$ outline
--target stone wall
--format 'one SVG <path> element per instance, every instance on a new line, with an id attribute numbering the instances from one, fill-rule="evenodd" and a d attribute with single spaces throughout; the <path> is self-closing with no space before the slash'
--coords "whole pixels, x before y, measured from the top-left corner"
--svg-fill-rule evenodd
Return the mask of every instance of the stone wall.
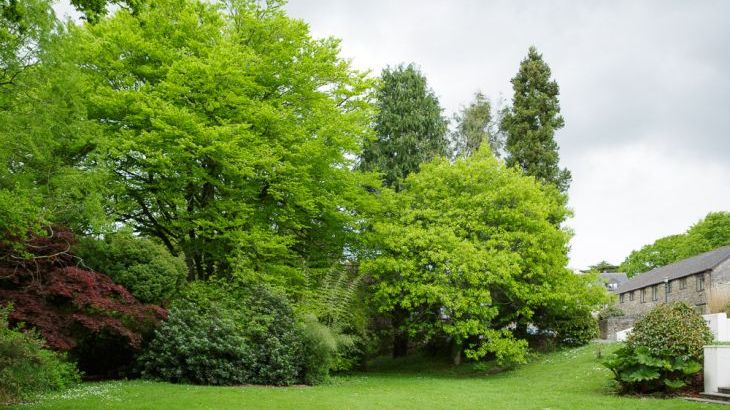
<path id="1" fill-rule="evenodd" d="M 633 327 L 634 323 L 636 322 L 637 318 L 633 317 L 614 317 L 606 319 L 599 321 L 600 338 L 602 339 L 616 341 L 616 332 L 627 329 Z"/>
<path id="2" fill-rule="evenodd" d="M 726 307 L 730 302 L 730 260 L 727 260 L 714 269 L 712 273 L 712 280 L 709 290 L 708 313 L 717 313 L 724 312 Z"/>
<path id="3" fill-rule="evenodd" d="M 622 304 L 620 295 L 616 306 L 622 310 L 626 316 L 633 317 L 638 317 L 642 316 L 659 304 L 667 302 L 682 301 L 696 307 L 698 313 L 703 314 L 709 313 L 708 302 L 708 292 L 712 285 L 710 272 L 707 272 L 689 276 L 671 281 L 671 292 L 665 295 L 665 283 L 654 285 L 657 289 L 657 300 L 653 300 L 652 290 L 652 286 L 634 290 L 634 300 L 630 301 L 630 292 L 625 292 Z M 697 276 L 704 276 L 705 283 L 704 290 L 697 291 Z M 730 288 L 730 264 L 728 264 L 728 288 Z M 645 291 L 645 301 L 642 303 L 641 290 Z M 681 285 L 682 280 L 686 280 L 684 289 Z M 722 291 L 727 288 L 723 286 L 716 289 Z"/>

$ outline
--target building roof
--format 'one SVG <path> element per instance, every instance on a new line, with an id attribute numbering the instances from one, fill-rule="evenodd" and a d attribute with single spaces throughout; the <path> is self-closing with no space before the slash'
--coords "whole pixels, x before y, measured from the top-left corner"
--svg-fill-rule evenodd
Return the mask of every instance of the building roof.
<path id="1" fill-rule="evenodd" d="M 628 280 L 627 274 L 623 272 L 603 272 L 598 275 L 602 279 L 607 283 L 615 283 L 620 285 Z"/>
<path id="2" fill-rule="evenodd" d="M 619 286 L 618 293 L 622 293 L 661 283 L 667 279 L 672 280 L 713 269 L 726 260 L 730 259 L 730 245 L 728 245 L 665 266 L 659 267 L 633 277 Z"/>

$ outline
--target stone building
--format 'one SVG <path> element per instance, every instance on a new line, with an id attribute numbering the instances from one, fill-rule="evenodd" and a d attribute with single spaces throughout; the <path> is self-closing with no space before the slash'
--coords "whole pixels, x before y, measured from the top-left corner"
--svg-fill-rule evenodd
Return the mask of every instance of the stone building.
<path id="1" fill-rule="evenodd" d="M 624 283 L 628 280 L 627 274 L 623 272 L 603 272 L 599 274 L 599 277 L 605 285 L 608 290 L 613 293 L 616 293 L 620 285 Z"/>
<path id="2" fill-rule="evenodd" d="M 701 314 L 705 314 L 721 312 L 730 301 L 730 245 L 729 245 L 640 274 L 619 285 L 617 290 L 618 298 L 617 306 L 622 310 L 627 317 L 637 318 L 646 313 L 658 304 L 676 301 L 683 301 L 694 307 Z"/>

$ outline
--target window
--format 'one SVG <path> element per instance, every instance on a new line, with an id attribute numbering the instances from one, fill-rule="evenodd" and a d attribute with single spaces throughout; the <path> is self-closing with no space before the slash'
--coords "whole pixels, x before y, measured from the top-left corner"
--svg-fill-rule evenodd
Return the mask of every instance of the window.
<path id="1" fill-rule="evenodd" d="M 632 291 L 629 294 L 629 299 L 630 301 L 634 301 L 634 293 L 636 292 Z"/>
<path id="2" fill-rule="evenodd" d="M 652 301 L 657 301 L 658 299 L 658 285 L 654 285 L 653 287 L 652 285 Z"/>
<path id="3" fill-rule="evenodd" d="M 672 293 L 672 281 L 668 281 L 666 287 L 666 293 L 668 294 Z"/>
<path id="4" fill-rule="evenodd" d="M 624 303 L 624 299 L 625 295 L 623 292 L 621 295 L 620 293 L 620 303 Z"/>
<path id="5" fill-rule="evenodd" d="M 680 279 L 680 289 L 686 289 L 687 282 L 687 278 L 684 278 Z"/>
<path id="6" fill-rule="evenodd" d="M 642 288 L 641 291 L 641 303 L 645 303 L 646 301 L 646 288 Z"/>
<path id="7" fill-rule="evenodd" d="M 704 290 L 705 282 L 704 274 L 700 274 L 696 276 L 696 283 L 697 291 L 702 291 Z"/>

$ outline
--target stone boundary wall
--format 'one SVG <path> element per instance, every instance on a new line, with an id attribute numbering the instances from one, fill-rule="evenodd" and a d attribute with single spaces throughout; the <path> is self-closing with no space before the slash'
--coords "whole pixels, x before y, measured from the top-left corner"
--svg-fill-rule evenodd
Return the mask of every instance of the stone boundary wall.
<path id="1" fill-rule="evenodd" d="M 621 317 L 615 317 L 604 319 L 599 321 L 600 338 L 606 340 L 616 341 L 616 332 L 630 328 L 632 328 L 634 324 L 638 319 L 637 317 L 623 316 Z"/>

